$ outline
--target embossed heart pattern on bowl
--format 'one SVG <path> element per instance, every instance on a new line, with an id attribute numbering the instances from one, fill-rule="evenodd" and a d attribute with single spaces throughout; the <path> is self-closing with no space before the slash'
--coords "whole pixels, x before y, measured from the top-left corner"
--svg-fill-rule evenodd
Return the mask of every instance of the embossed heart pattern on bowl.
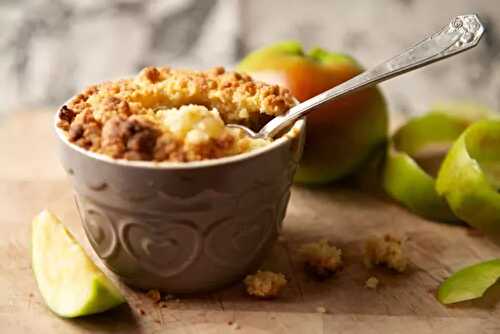
<path id="1" fill-rule="evenodd" d="M 293 176 L 302 152 L 305 120 L 298 120 L 292 130 L 265 147 L 244 154 L 218 159 L 184 163 L 137 161 L 119 160 L 87 151 L 69 142 L 61 130 L 55 126 L 58 139 L 60 159 L 74 187 L 77 205 L 85 232 L 92 247 L 108 268 L 129 285 L 143 289 L 155 288 L 168 293 L 189 293 L 213 290 L 241 279 L 247 274 L 257 269 L 277 238 L 288 204 Z"/>

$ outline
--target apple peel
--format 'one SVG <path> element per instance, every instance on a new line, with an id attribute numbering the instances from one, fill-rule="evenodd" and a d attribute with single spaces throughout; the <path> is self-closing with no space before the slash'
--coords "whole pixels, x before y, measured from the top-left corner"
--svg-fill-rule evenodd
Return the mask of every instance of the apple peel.
<path id="1" fill-rule="evenodd" d="M 441 284 L 437 293 L 437 298 L 441 303 L 446 304 L 455 303 L 478 298 L 483 296 L 486 291 L 493 285 L 495 284 L 500 277 L 500 259 L 495 259 L 470 266 L 460 270 L 452 275 Z"/>
<path id="2" fill-rule="evenodd" d="M 461 219 L 455 215 L 444 198 L 436 192 L 436 178 L 423 168 L 415 158 L 421 153 L 438 148 L 442 149 L 447 148 L 474 122 L 483 119 L 492 118 L 495 113 L 486 106 L 471 102 L 462 101 L 449 103 L 439 103 L 434 105 L 429 113 L 412 119 L 397 131 L 392 137 L 388 146 L 385 165 L 382 169 L 382 186 L 388 195 L 415 213 L 432 220 L 450 223 L 458 223 Z"/>
<path id="3" fill-rule="evenodd" d="M 438 195 L 435 189 L 435 179 L 418 164 L 414 158 L 418 152 L 434 145 L 440 145 L 451 144 L 467 128 L 469 121 L 440 111 L 435 111 L 412 119 L 397 131 L 390 141 L 385 164 L 382 175 L 382 185 L 388 195 L 415 213 L 430 219 L 446 222 L 456 222 L 457 219 L 448 206 L 444 198 Z"/>
<path id="4" fill-rule="evenodd" d="M 436 189 L 439 195 L 445 198 L 455 215 L 470 225 L 480 230 L 496 241 L 500 242 L 500 119 L 490 119 L 476 122 L 464 131 L 450 149 L 439 171 L 436 184 Z"/>

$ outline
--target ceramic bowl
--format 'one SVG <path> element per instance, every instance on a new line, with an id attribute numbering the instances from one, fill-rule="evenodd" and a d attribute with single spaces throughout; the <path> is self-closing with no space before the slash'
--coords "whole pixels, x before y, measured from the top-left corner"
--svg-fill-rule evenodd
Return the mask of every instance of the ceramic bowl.
<path id="1" fill-rule="evenodd" d="M 240 155 L 213 160 L 184 163 L 162 163 L 119 160 L 87 151 L 69 142 L 63 131 L 56 127 L 61 162 L 68 174 L 75 191 L 77 205 L 85 232 L 94 250 L 108 268 L 129 285 L 143 289 L 157 289 L 170 293 L 191 293 L 211 290 L 242 279 L 245 275 L 257 269 L 279 233 L 289 200 L 292 181 L 302 150 L 305 132 L 304 120 L 298 120 L 291 131 L 266 147 Z"/>

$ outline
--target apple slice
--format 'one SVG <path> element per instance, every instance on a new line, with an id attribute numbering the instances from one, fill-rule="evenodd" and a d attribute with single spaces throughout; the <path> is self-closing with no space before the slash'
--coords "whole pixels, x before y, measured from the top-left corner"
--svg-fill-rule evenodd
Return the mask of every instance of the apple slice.
<path id="1" fill-rule="evenodd" d="M 82 316 L 102 312 L 121 304 L 126 301 L 119 291 L 105 275 L 96 266 L 87 255 L 82 248 L 55 215 L 45 209 L 34 218 L 32 225 L 32 266 L 39 289 L 48 307 L 59 316 L 68 318 Z"/>

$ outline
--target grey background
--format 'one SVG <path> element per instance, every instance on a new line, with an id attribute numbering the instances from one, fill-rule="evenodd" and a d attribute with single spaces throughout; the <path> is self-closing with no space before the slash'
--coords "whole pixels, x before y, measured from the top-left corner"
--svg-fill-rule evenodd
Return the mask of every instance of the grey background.
<path id="1" fill-rule="evenodd" d="M 88 84 L 133 73 L 149 64 L 205 68 L 217 65 L 232 66 L 247 52 L 264 45 L 286 39 L 299 39 L 307 48 L 318 45 L 328 49 L 352 54 L 366 67 L 375 65 L 443 26 L 454 15 L 477 12 L 487 25 L 487 35 L 478 48 L 462 55 L 383 84 L 383 88 L 393 113 L 419 113 L 438 100 L 474 100 L 500 110 L 500 3 L 492 0 L 444 0 L 440 1 L 392 0 L 271 0 L 112 0 L 0 0 L 0 115 L 18 110 L 37 109 L 58 105 L 79 89 Z"/>

